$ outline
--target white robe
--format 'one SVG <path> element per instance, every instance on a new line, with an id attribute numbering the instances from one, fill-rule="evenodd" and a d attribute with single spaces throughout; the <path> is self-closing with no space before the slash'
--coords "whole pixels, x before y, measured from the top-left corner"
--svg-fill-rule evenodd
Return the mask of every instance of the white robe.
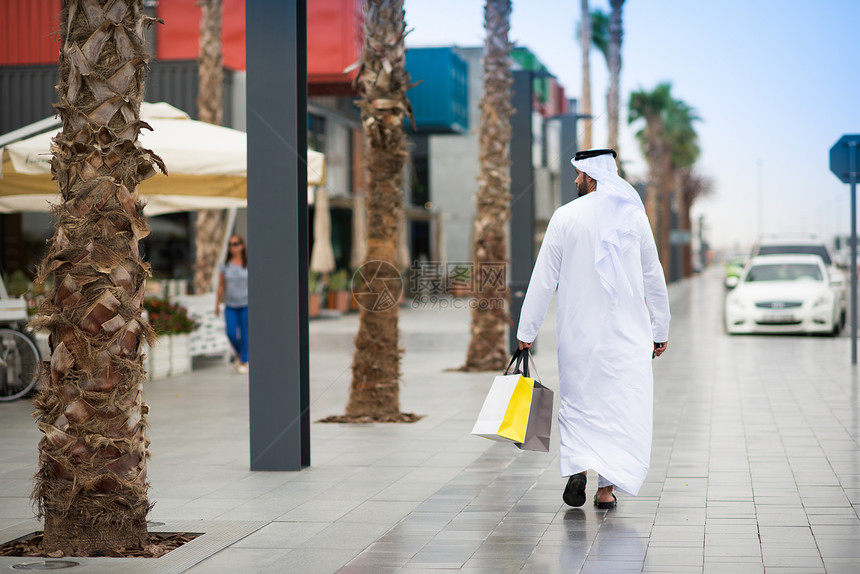
<path id="1" fill-rule="evenodd" d="M 560 408 L 559 415 L 561 475 L 566 476 L 591 469 L 623 492 L 633 495 L 638 493 L 649 467 L 652 431 L 653 378 L 651 366 L 653 343 L 667 341 L 670 316 L 666 284 L 647 217 L 641 209 L 630 209 L 621 218 L 621 224 L 627 231 L 620 255 L 620 264 L 629 285 L 616 286 L 617 304 L 603 285 L 595 267 L 596 214 L 602 197 L 599 190 L 559 207 L 551 219 L 535 265 L 521 312 L 517 338 L 532 343 L 538 332 L 557 287 L 557 330 Z"/>

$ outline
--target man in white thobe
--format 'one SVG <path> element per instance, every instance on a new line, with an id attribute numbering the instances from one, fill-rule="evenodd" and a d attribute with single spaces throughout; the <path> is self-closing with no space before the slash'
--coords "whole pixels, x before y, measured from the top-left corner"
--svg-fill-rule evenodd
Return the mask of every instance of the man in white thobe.
<path id="1" fill-rule="evenodd" d="M 561 475 L 569 478 L 562 499 L 571 506 L 582 506 L 585 501 L 586 471 L 593 468 L 598 474 L 598 490 L 594 500 L 598 508 L 614 508 L 617 501 L 612 488 L 636 496 L 649 468 L 652 431 L 653 382 L 651 360 L 666 350 L 670 317 L 666 283 L 647 216 L 638 193 L 617 174 L 614 150 L 585 150 L 571 160 L 577 171 L 576 184 L 580 197 L 558 208 L 549 222 L 522 307 L 517 335 L 521 348 L 529 348 L 539 331 L 554 292 L 557 288 L 557 330 L 560 405 L 559 414 Z"/>

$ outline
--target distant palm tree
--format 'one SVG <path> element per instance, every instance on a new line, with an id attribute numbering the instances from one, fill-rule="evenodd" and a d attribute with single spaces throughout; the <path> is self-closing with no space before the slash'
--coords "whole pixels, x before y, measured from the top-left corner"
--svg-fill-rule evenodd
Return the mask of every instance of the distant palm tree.
<path id="1" fill-rule="evenodd" d="M 673 103 L 670 83 L 661 83 L 651 92 L 640 90 L 632 93 L 629 100 L 628 120 L 630 124 L 643 120 L 645 124 L 636 135 L 649 168 L 649 178 L 646 190 L 645 205 L 657 245 L 660 258 L 664 268 L 664 274 L 668 277 L 670 252 L 669 239 L 670 222 L 665 215 L 664 203 L 669 201 L 669 183 L 666 179 L 670 157 L 670 151 L 665 132 L 666 128 L 666 116 Z"/>
<path id="2" fill-rule="evenodd" d="M 694 165 L 680 171 L 680 181 L 679 186 L 681 199 L 679 212 L 680 218 L 679 229 L 692 231 L 691 209 L 697 198 L 709 196 L 713 191 L 713 181 L 708 177 L 697 172 Z M 684 244 L 682 248 L 682 273 L 684 277 L 689 277 L 694 273 L 691 244 Z"/>
<path id="3" fill-rule="evenodd" d="M 199 91 L 197 99 L 198 117 L 202 121 L 217 125 L 222 124 L 223 110 L 222 86 L 223 78 L 221 29 L 223 0 L 198 0 L 201 10 L 199 57 Z M 207 293 L 212 288 L 212 277 L 218 264 L 225 232 L 226 212 L 222 209 L 206 209 L 197 211 L 195 221 L 195 259 L 193 285 L 195 294 Z"/>
<path id="4" fill-rule="evenodd" d="M 619 150 L 619 141 L 618 137 L 619 131 L 620 97 L 620 74 L 622 65 L 621 58 L 621 48 L 623 36 L 622 11 L 624 0 L 609 0 L 612 10 L 609 17 L 608 30 L 608 45 L 607 60 L 610 79 L 607 97 L 608 129 L 608 146 L 613 149 Z M 621 156 L 619 151 L 619 166 Z"/>
<path id="5" fill-rule="evenodd" d="M 592 111 L 591 100 L 590 61 L 590 51 L 592 44 L 591 32 L 592 32 L 590 13 L 588 7 L 588 0 L 581 0 L 581 10 L 580 37 L 582 57 L 582 82 L 581 107 L 583 115 L 591 115 Z M 587 118 L 584 121 L 582 148 L 587 149 L 592 148 L 592 120 Z"/>
<path id="6" fill-rule="evenodd" d="M 689 204 L 684 204 L 683 185 L 683 172 L 692 168 L 700 153 L 694 122 L 698 120 L 694 109 L 684 102 L 671 97 L 671 83 L 661 83 L 651 92 L 640 90 L 631 94 L 629 106 L 629 123 L 644 120 L 645 126 L 636 134 L 649 167 L 649 177 L 645 203 L 657 244 L 659 254 L 667 277 L 671 261 L 670 237 L 672 208 L 674 204 L 681 218 L 679 229 L 686 229 L 684 219 L 689 220 Z"/>
<path id="7" fill-rule="evenodd" d="M 670 150 L 669 171 L 665 178 L 673 185 L 673 196 L 679 218 L 678 229 L 682 231 L 691 232 L 690 208 L 694 199 L 709 188 L 707 180 L 693 173 L 693 167 L 700 154 L 700 148 L 698 144 L 698 137 L 693 124 L 700 119 L 692 108 L 681 100 L 673 100 L 666 114 L 666 136 Z M 689 243 L 684 243 L 681 250 L 681 268 L 682 276 L 692 275 L 692 259 Z"/>
<path id="8" fill-rule="evenodd" d="M 590 15 L 591 27 L 591 43 L 604 56 L 609 73 L 610 80 L 606 98 L 608 123 L 608 147 L 618 151 L 619 115 L 620 108 L 619 97 L 621 60 L 622 24 L 621 10 L 624 0 L 612 0 L 612 13 L 608 15 L 600 9 L 593 10 Z M 620 153 L 617 162 L 621 165 Z M 581 32 L 577 33 L 581 41 Z"/>
<path id="9" fill-rule="evenodd" d="M 44 518 L 43 552 L 88 553 L 138 547 L 148 538 L 146 518 L 151 506 L 147 496 L 147 406 L 142 400 L 145 373 L 141 346 L 144 340 L 154 343 L 154 333 L 141 315 L 145 284 L 151 268 L 141 259 L 138 241 L 149 233 L 138 196 L 137 184 L 155 174 L 154 163 L 165 171 L 162 160 L 139 144 L 139 131 L 149 127 L 139 119 L 148 59 L 143 32 L 153 20 L 144 15 L 143 0 L 64 0 L 60 22 L 61 44 L 57 109 L 63 129 L 52 141 L 52 174 L 58 182 L 62 203 L 55 208 L 56 229 L 38 273 L 39 282 L 53 277 L 53 285 L 33 324 L 49 331 L 50 358 L 40 376 L 42 389 L 34 401 L 39 428 L 45 435 L 39 443 L 39 465 L 33 495 L 40 517 Z"/>
<path id="10" fill-rule="evenodd" d="M 483 371 L 504 369 L 508 356 L 506 332 L 509 322 L 509 315 L 505 305 L 493 304 L 501 301 L 506 304 L 508 298 L 507 287 L 480 274 L 507 261 L 506 225 L 510 217 L 510 178 L 509 174 L 512 106 L 510 100 L 510 92 L 513 82 L 510 66 L 510 53 L 512 45 L 508 38 L 511 10 L 511 0 L 487 0 L 485 6 L 485 28 L 483 94 L 480 105 L 482 115 L 479 135 L 480 157 L 479 189 L 476 195 L 476 216 L 474 228 L 473 251 L 474 271 L 479 275 L 475 278 L 479 292 L 475 294 L 476 305 L 472 308 L 471 335 L 464 371 Z M 528 115 L 532 110 L 519 110 Z"/>

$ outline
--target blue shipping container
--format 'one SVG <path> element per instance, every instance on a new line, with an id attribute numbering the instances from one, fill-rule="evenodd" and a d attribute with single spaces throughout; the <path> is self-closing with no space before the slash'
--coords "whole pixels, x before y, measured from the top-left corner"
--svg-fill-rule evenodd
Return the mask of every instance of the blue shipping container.
<path id="1" fill-rule="evenodd" d="M 421 133 L 463 133 L 468 131 L 468 64 L 449 47 L 440 48 L 420 48 L 408 50 L 406 56 L 406 67 L 413 83 L 421 81 L 419 85 L 409 90 L 407 95 L 412 107 L 417 131 Z"/>

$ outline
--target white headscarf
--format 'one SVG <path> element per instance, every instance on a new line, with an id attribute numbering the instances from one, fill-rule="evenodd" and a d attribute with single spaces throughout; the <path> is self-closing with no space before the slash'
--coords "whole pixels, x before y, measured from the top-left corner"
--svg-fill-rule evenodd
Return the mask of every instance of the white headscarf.
<path id="1" fill-rule="evenodd" d="M 617 174 L 617 168 L 614 157 L 609 153 L 580 160 L 570 160 L 574 167 L 597 181 L 596 199 L 597 203 L 596 218 L 595 266 L 604 288 L 617 304 L 620 288 L 632 295 L 632 287 L 622 265 L 620 256 L 637 234 L 631 214 L 635 210 L 645 211 L 642 201 L 635 189 Z"/>

